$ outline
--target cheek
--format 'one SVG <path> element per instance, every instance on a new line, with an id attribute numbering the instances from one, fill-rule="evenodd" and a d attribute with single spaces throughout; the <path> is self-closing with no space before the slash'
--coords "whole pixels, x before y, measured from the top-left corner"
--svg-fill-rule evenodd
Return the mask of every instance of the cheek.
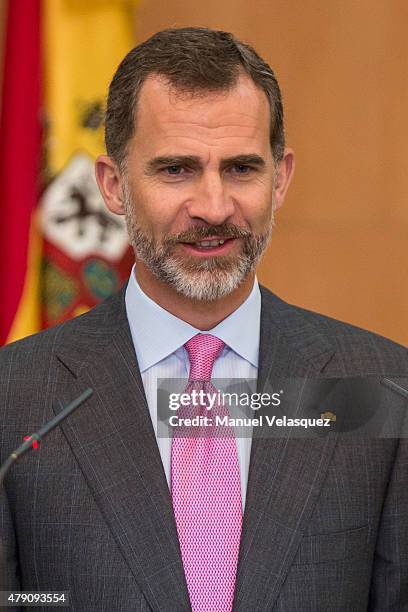
<path id="1" fill-rule="evenodd" d="M 259 185 L 246 193 L 245 197 L 241 197 L 239 201 L 241 213 L 253 230 L 264 226 L 270 220 L 272 213 L 272 189 Z"/>
<path id="2" fill-rule="evenodd" d="M 144 228 L 149 229 L 156 234 L 160 234 L 166 232 L 174 225 L 175 221 L 180 214 L 181 206 L 180 199 L 177 194 L 168 190 L 144 186 L 135 191 L 134 204 L 135 215 L 138 221 Z"/>

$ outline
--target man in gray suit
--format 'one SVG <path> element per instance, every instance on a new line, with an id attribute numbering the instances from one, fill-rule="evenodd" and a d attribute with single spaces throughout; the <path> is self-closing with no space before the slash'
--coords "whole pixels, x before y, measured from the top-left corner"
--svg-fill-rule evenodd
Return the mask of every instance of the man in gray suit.
<path id="1" fill-rule="evenodd" d="M 1 494 L 0 534 L 9 589 L 70 592 L 70 609 L 80 612 L 133 610 L 215 612 L 408 610 L 408 446 L 405 438 L 329 435 L 298 438 L 289 431 L 274 437 L 254 435 L 216 443 L 202 437 L 197 445 L 189 438 L 160 438 L 157 433 L 157 379 L 190 377 L 190 382 L 211 385 L 211 378 L 256 378 L 259 392 L 272 379 L 351 379 L 370 376 L 375 393 L 370 399 L 402 420 L 408 393 L 407 349 L 386 339 L 318 314 L 288 304 L 257 283 L 255 268 L 270 239 L 275 211 L 282 205 L 293 171 L 293 152 L 285 146 L 280 91 L 272 70 L 253 49 L 226 33 L 196 28 L 162 31 L 130 52 L 120 65 L 110 86 L 106 123 L 107 153 L 96 161 L 99 188 L 110 211 L 125 216 L 136 263 L 128 284 L 121 292 L 80 317 L 1 350 L 1 462 L 29 432 L 34 432 L 87 387 L 95 389 L 92 397 L 42 444 L 10 470 Z M 318 413 L 333 407 L 319 402 Z"/>

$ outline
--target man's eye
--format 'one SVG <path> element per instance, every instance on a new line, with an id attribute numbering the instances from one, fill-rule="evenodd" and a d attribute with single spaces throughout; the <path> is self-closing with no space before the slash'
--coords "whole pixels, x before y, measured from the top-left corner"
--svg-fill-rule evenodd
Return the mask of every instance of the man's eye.
<path id="1" fill-rule="evenodd" d="M 233 167 L 235 173 L 240 174 L 249 174 L 252 169 L 250 166 L 242 164 L 235 164 Z"/>
<path id="2" fill-rule="evenodd" d="M 181 174 L 181 172 L 183 169 L 181 165 L 172 165 L 163 169 L 168 175 L 177 176 Z"/>

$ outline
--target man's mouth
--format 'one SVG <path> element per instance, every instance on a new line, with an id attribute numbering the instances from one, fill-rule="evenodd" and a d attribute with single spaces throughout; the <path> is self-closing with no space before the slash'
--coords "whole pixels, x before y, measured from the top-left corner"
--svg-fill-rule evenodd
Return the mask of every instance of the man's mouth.
<path id="1" fill-rule="evenodd" d="M 219 246 L 225 243 L 228 239 L 224 237 L 209 237 L 207 238 L 195 241 L 188 241 L 187 244 L 191 244 L 195 246 L 202 247 L 214 247 Z"/>
<path id="2" fill-rule="evenodd" d="M 236 238 L 214 237 L 210 237 L 206 239 L 202 239 L 197 241 L 181 242 L 181 244 L 191 252 L 199 253 L 200 252 L 209 252 L 215 255 L 222 254 L 230 249 L 231 245 L 235 242 Z"/>
<path id="3" fill-rule="evenodd" d="M 196 246 L 203 247 L 211 247 L 218 246 L 224 244 L 225 240 L 208 240 L 207 241 L 203 241 L 192 243 Z"/>

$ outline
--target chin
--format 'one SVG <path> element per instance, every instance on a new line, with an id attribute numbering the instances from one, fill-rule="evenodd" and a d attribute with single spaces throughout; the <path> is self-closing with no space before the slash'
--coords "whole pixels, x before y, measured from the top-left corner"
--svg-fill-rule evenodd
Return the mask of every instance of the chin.
<path id="1" fill-rule="evenodd" d="M 228 272 L 221 270 L 187 272 L 179 270 L 176 274 L 167 274 L 165 281 L 168 284 L 178 293 L 189 299 L 196 301 L 209 302 L 213 302 L 221 299 L 229 295 L 239 287 L 248 277 L 249 273 L 242 274 L 242 271 Z"/>

